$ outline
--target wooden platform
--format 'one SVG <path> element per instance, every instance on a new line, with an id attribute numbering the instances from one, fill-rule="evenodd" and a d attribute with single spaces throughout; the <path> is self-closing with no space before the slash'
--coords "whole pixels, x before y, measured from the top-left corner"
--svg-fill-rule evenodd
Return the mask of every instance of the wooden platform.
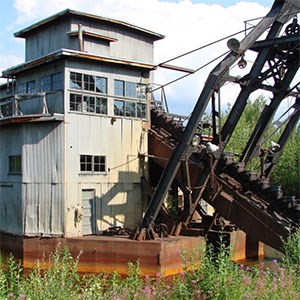
<path id="1" fill-rule="evenodd" d="M 2 254 L 7 254 L 11 252 L 17 258 L 21 259 L 24 268 L 27 269 L 34 267 L 37 259 L 47 258 L 54 249 L 58 247 L 67 247 L 75 258 L 80 255 L 78 272 L 83 273 L 97 273 L 102 272 L 106 273 L 117 272 L 122 275 L 126 275 L 128 268 L 128 262 L 136 263 L 139 260 L 141 275 L 147 275 L 154 276 L 158 273 L 167 276 L 177 274 L 183 269 L 182 258 L 182 252 L 191 253 L 196 249 L 200 250 L 205 244 L 204 238 L 200 237 L 171 237 L 147 241 L 135 241 L 125 237 L 88 236 L 75 238 L 54 238 L 20 237 L 2 233 L 0 236 L 0 245 Z"/>

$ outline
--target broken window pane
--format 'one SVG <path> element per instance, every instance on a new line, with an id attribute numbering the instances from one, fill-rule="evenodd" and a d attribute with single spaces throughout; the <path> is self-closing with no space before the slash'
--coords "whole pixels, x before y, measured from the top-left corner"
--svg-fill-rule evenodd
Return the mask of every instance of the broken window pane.
<path id="1" fill-rule="evenodd" d="M 84 105 L 87 106 L 83 108 L 85 108 L 85 111 L 90 112 L 95 112 L 95 97 L 89 96 L 84 96 Z"/>
<path id="2" fill-rule="evenodd" d="M 146 115 L 147 111 L 147 105 L 144 103 L 137 103 L 137 117 L 139 118 L 146 119 L 147 113 Z"/>
<path id="3" fill-rule="evenodd" d="M 103 93 L 103 94 L 107 94 L 107 78 L 103 77 L 96 77 L 96 92 Z"/>
<path id="4" fill-rule="evenodd" d="M 120 116 L 124 116 L 125 102 L 120 100 L 114 100 L 114 115 Z"/>
<path id="5" fill-rule="evenodd" d="M 78 73 L 72 72 L 70 74 L 70 88 L 73 89 L 77 89 L 81 90 L 82 88 L 82 74 Z"/>
<path id="6" fill-rule="evenodd" d="M 101 98 L 97 97 L 96 100 L 96 113 L 101 114 L 107 114 L 107 99 L 105 98 Z"/>
<path id="7" fill-rule="evenodd" d="M 131 117 L 136 117 L 136 103 L 132 102 L 126 102 L 126 116 Z"/>

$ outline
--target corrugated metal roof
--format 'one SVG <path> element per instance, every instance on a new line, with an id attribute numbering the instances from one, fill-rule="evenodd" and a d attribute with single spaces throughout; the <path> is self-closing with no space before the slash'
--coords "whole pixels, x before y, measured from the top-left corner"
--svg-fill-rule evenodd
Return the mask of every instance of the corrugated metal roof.
<path id="1" fill-rule="evenodd" d="M 47 24 L 47 25 L 55 20 L 62 17 L 64 18 L 68 15 L 80 16 L 81 17 L 94 20 L 108 23 L 112 23 L 121 26 L 126 27 L 129 29 L 141 32 L 142 33 L 149 35 L 155 40 L 163 39 L 165 35 L 163 35 L 135 25 L 122 21 L 114 19 L 108 18 L 103 17 L 95 15 L 68 9 L 67 9 L 60 12 L 40 21 L 21 30 L 15 33 L 14 36 L 17 37 L 25 38 L 29 33 L 38 28 Z"/>
<path id="2" fill-rule="evenodd" d="M 110 56 L 101 56 L 90 54 L 83 52 L 74 50 L 66 49 L 60 49 L 37 59 L 29 61 L 7 69 L 2 71 L 2 77 L 5 78 L 16 74 L 34 67 L 36 67 L 42 64 L 57 60 L 63 57 L 74 57 L 88 59 L 92 60 L 125 65 L 136 67 L 139 67 L 144 69 L 148 69 L 152 70 L 156 68 L 156 64 L 145 63 L 137 61 L 130 60 L 112 57 Z"/>

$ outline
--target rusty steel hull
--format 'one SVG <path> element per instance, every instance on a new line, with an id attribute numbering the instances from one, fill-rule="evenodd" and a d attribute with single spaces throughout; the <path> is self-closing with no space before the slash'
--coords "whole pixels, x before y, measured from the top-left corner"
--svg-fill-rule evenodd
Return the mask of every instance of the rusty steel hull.
<path id="1" fill-rule="evenodd" d="M 135 263 L 139 262 L 140 271 L 140 275 L 156 276 L 158 273 L 164 276 L 169 276 L 177 274 L 183 270 L 182 252 L 191 253 L 204 247 L 206 241 L 201 237 L 172 237 L 153 240 L 141 241 L 135 241 L 125 237 L 88 236 L 72 238 L 33 238 L 14 236 L 7 234 L 0 234 L 0 246 L 2 255 L 6 255 L 12 253 L 16 258 L 20 259 L 25 270 L 33 268 L 38 260 L 46 258 L 46 267 L 49 255 L 58 247 L 60 248 L 67 247 L 74 258 L 79 257 L 78 273 L 109 273 L 116 272 L 121 275 L 126 275 L 128 270 L 128 262 Z"/>

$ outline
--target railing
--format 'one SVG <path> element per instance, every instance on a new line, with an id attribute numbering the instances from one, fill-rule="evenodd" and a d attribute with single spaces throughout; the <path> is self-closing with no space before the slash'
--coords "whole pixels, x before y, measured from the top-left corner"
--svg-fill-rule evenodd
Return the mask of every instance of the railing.
<path id="1" fill-rule="evenodd" d="M 5 119 L 14 117 L 27 116 L 39 115 L 48 116 L 55 114 L 64 114 L 63 95 L 63 91 L 58 92 L 44 92 L 28 94 L 16 94 L 13 98 L 0 102 L 0 119 Z"/>

